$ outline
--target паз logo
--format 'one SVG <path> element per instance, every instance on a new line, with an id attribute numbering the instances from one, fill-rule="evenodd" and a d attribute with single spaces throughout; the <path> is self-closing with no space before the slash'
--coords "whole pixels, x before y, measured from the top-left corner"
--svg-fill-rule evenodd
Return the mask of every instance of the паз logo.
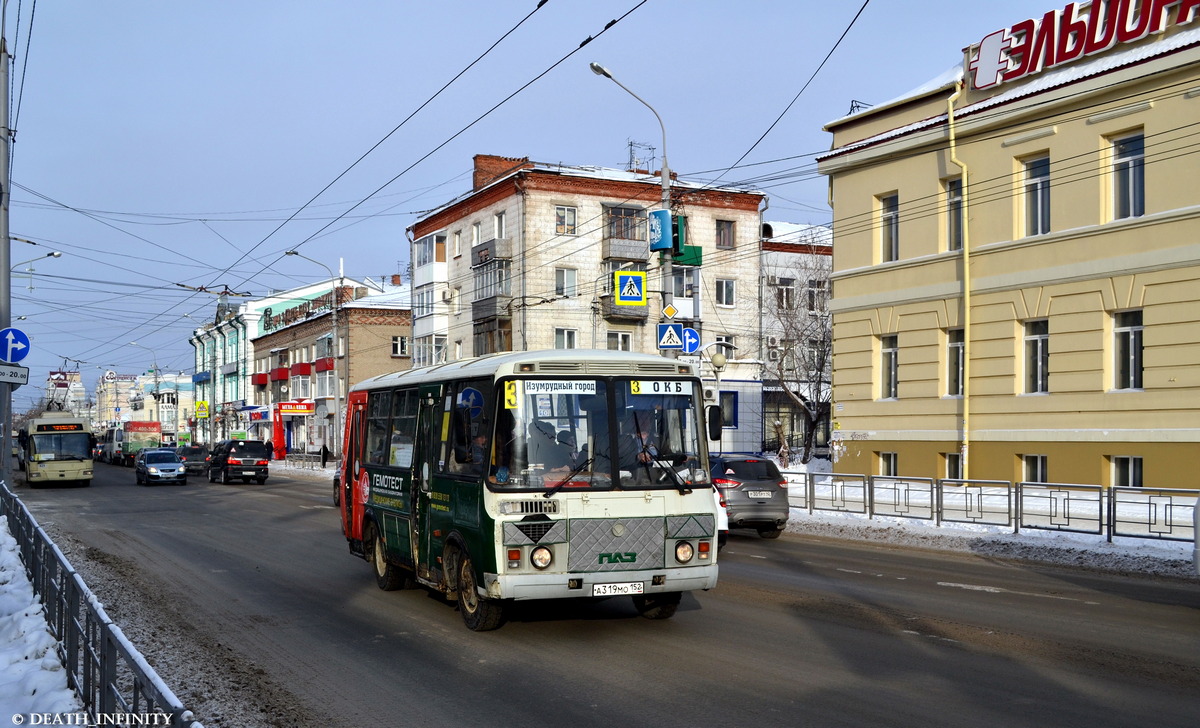
<path id="1" fill-rule="evenodd" d="M 613 553 L 599 553 L 599 564 L 631 563 L 635 563 L 637 558 L 636 552 L 626 552 L 624 553 L 617 552 Z"/>

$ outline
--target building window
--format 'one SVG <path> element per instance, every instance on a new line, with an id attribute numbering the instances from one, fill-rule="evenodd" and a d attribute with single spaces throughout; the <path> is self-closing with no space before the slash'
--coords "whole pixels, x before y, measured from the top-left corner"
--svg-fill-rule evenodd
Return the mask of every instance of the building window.
<path id="1" fill-rule="evenodd" d="M 773 276 L 768 279 L 769 285 L 775 286 L 775 301 L 777 309 L 783 311 L 793 310 L 795 306 L 795 290 L 796 278 L 776 277 Z"/>
<path id="2" fill-rule="evenodd" d="M 443 335 L 435 335 L 416 338 L 413 343 L 413 367 L 422 367 L 446 362 L 447 337 Z"/>
<path id="3" fill-rule="evenodd" d="M 717 220 L 715 231 L 715 244 L 718 249 L 732 249 L 735 247 L 734 228 L 734 221 L 721 220 Z"/>
<path id="4" fill-rule="evenodd" d="M 882 476 L 896 476 L 899 474 L 898 467 L 898 454 L 894 452 L 879 452 L 879 474 Z"/>
<path id="5" fill-rule="evenodd" d="M 647 240 L 647 219 L 645 210 L 639 208 L 623 207 L 611 207 L 606 210 L 607 223 L 606 230 L 608 239 L 635 240 L 642 241 Z"/>
<path id="6" fill-rule="evenodd" d="M 1048 393 L 1049 370 L 1048 321 L 1044 320 L 1026 322 L 1024 339 L 1025 355 L 1025 393 Z"/>
<path id="7" fill-rule="evenodd" d="M 309 376 L 304 375 L 290 377 L 290 384 L 289 397 L 293 399 L 302 398 L 311 398 L 311 380 Z"/>
<path id="8" fill-rule="evenodd" d="M 1143 366 L 1142 362 L 1143 336 L 1142 310 L 1118 313 L 1114 315 L 1114 373 L 1115 377 L 1114 388 L 1119 390 L 1130 389 L 1141 389 L 1143 385 L 1142 378 Z"/>
<path id="9" fill-rule="evenodd" d="M 963 329 L 949 329 L 947 333 L 947 396 L 962 396 L 963 392 L 965 361 L 964 356 L 965 350 Z"/>
<path id="10" fill-rule="evenodd" d="M 405 336 L 394 336 L 392 339 L 392 345 L 391 356 L 396 357 L 405 357 L 409 356 L 409 337 Z"/>
<path id="11" fill-rule="evenodd" d="M 733 307 L 735 302 L 735 292 L 736 288 L 735 281 L 730 279 L 716 279 L 716 301 L 717 305 L 725 307 Z"/>
<path id="12" fill-rule="evenodd" d="M 555 349 L 576 349 L 576 330 L 561 328 L 555 328 Z"/>
<path id="13" fill-rule="evenodd" d="M 825 279 L 808 279 L 805 293 L 807 310 L 811 313 L 826 311 L 829 294 L 829 281 Z"/>
<path id="14" fill-rule="evenodd" d="M 962 178 L 946 179 L 945 187 L 947 234 L 947 249 L 952 251 L 961 250 L 963 246 L 964 235 L 963 198 Z"/>
<path id="15" fill-rule="evenodd" d="M 1143 467 L 1142 457 L 1136 456 L 1113 456 L 1111 460 L 1113 469 L 1112 482 L 1113 487 L 1143 487 L 1143 481 L 1142 477 Z"/>
<path id="16" fill-rule="evenodd" d="M 605 260 L 602 264 L 602 276 L 600 279 L 601 295 L 611 295 L 614 276 L 616 272 L 623 271 L 646 272 L 647 268 L 647 264 L 643 262 L 635 262 L 612 260 Z"/>
<path id="17" fill-rule="evenodd" d="M 619 351 L 632 351 L 632 337 L 631 332 L 611 331 L 607 333 L 607 349 Z"/>
<path id="18" fill-rule="evenodd" d="M 727 429 L 734 429 L 738 427 L 738 393 L 735 391 L 721 391 L 719 394 L 719 405 L 722 413 L 723 427 Z"/>
<path id="19" fill-rule="evenodd" d="M 495 213 L 494 218 L 494 238 L 498 240 L 506 237 L 506 216 L 504 211 Z"/>
<path id="20" fill-rule="evenodd" d="M 1050 229 L 1050 160 L 1048 155 L 1025 161 L 1024 166 L 1025 179 L 1024 183 L 1025 227 L 1025 235 L 1030 236 L 1048 233 Z"/>
<path id="21" fill-rule="evenodd" d="M 471 232 L 471 240 L 472 246 L 479 245 L 482 241 L 482 228 L 481 223 L 476 222 L 472 225 Z"/>
<path id="22" fill-rule="evenodd" d="M 886 335 L 880 337 L 881 355 L 881 387 L 880 398 L 885 399 L 893 399 L 898 397 L 898 335 Z"/>
<path id="23" fill-rule="evenodd" d="M 573 269 L 561 268 L 555 268 L 555 296 L 573 297 L 577 295 L 577 271 Z"/>
<path id="24" fill-rule="evenodd" d="M 899 260 L 899 197 L 895 194 L 878 197 L 880 218 L 881 251 L 883 263 Z"/>
<path id="25" fill-rule="evenodd" d="M 675 266 L 673 269 L 673 294 L 676 298 L 685 299 L 689 299 L 695 297 L 699 279 L 699 274 L 700 270 L 697 268 L 681 266 Z"/>
<path id="26" fill-rule="evenodd" d="M 1137 134 L 1113 140 L 1113 169 L 1114 219 L 1122 219 L 1144 215 L 1144 135 Z"/>
<path id="27" fill-rule="evenodd" d="M 461 254 L 462 230 L 453 231 L 452 237 L 453 241 L 453 256 L 458 258 Z"/>
<path id="28" fill-rule="evenodd" d="M 495 259 L 473 268 L 475 291 L 473 300 L 478 301 L 501 295 L 505 296 L 510 295 L 510 261 L 506 259 Z"/>
<path id="29" fill-rule="evenodd" d="M 961 453 L 954 453 L 944 453 L 945 465 L 945 478 L 951 480 L 962 480 L 962 457 Z"/>
<path id="30" fill-rule="evenodd" d="M 1023 455 L 1024 481 L 1032 483 L 1045 483 L 1049 482 L 1048 476 L 1047 459 L 1047 455 Z"/>
<path id="31" fill-rule="evenodd" d="M 556 234 L 561 235 L 576 235 L 577 210 L 575 207 L 561 206 L 556 206 Z"/>
<path id="32" fill-rule="evenodd" d="M 335 396 L 335 392 L 339 391 L 338 384 L 337 373 L 332 370 L 316 373 L 316 388 L 315 397 L 320 398 L 331 397 Z"/>
<path id="33" fill-rule="evenodd" d="M 413 295 L 413 314 L 414 318 L 433 314 L 434 298 L 434 289 L 433 285 L 428 285 L 417 288 Z"/>
<path id="34" fill-rule="evenodd" d="M 714 336 L 714 340 L 717 344 L 717 351 L 727 355 L 736 350 L 735 335 L 719 334 Z M 726 344 L 729 346 L 721 346 L 721 344 Z"/>
<path id="35" fill-rule="evenodd" d="M 427 235 L 413 243 L 414 253 L 414 268 L 418 268 L 444 260 L 444 248 L 446 235 Z"/>

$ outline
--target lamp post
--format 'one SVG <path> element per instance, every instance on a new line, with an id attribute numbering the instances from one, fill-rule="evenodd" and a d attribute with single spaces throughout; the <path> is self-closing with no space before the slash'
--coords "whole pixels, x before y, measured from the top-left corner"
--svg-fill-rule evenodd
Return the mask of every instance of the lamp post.
<path id="1" fill-rule="evenodd" d="M 670 213 L 671 201 L 670 186 L 672 181 L 668 162 L 665 126 L 660 115 L 652 106 L 615 78 L 609 70 L 594 61 L 589 66 L 594 73 L 609 79 L 649 109 L 654 114 L 660 125 L 663 142 L 662 162 L 660 171 L 662 192 L 661 197 L 661 207 Z M 662 254 L 662 301 L 664 309 L 673 304 L 673 252 L 669 246 Z M 678 352 L 674 349 L 666 349 L 666 357 L 675 358 Z"/>
<path id="2" fill-rule="evenodd" d="M 336 281 L 331 296 L 331 319 L 332 323 L 331 342 L 331 352 L 333 363 L 334 383 L 333 381 L 334 408 L 332 422 L 332 430 L 327 440 L 330 453 L 336 456 L 340 426 L 340 418 L 341 402 L 340 393 L 341 385 L 338 362 L 338 318 L 339 296 L 342 280 L 340 275 L 335 279 L 331 268 L 325 264 L 302 254 L 295 250 L 285 251 L 286 256 L 295 256 L 309 261 L 326 269 L 330 276 L 331 281 Z"/>
<path id="3" fill-rule="evenodd" d="M 33 291 L 33 287 L 32 283 L 34 270 L 32 264 L 44 258 L 59 258 L 64 254 L 59 251 L 52 251 L 42 256 L 15 264 L 10 269 L 10 278 L 12 272 L 16 272 L 17 269 L 24 265 L 29 264 L 29 268 L 25 272 L 29 274 L 29 278 L 28 291 Z"/>
<path id="4" fill-rule="evenodd" d="M 719 351 L 712 354 L 708 357 L 710 365 L 713 371 L 715 380 L 716 402 L 717 407 L 721 408 L 721 396 L 720 383 L 721 373 L 727 368 L 728 362 L 726 355 Z M 715 341 L 700 347 L 695 354 L 701 354 L 707 349 L 713 346 L 720 346 L 731 350 L 735 350 L 739 347 L 731 343 L 723 341 Z M 720 442 L 718 439 L 718 451 L 720 448 Z"/>

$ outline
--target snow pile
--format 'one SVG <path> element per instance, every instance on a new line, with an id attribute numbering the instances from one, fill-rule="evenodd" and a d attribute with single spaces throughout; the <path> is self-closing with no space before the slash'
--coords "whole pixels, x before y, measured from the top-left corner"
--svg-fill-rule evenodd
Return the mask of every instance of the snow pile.
<path id="1" fill-rule="evenodd" d="M 16 725 L 15 715 L 33 713 L 74 713 L 82 707 L 74 692 L 67 687 L 67 675 L 56 652 L 57 642 L 50 632 L 40 603 L 27 577 L 16 542 L 9 530 L 6 519 L 0 519 L 3 526 L 0 530 L 0 724 L 6 715 Z"/>

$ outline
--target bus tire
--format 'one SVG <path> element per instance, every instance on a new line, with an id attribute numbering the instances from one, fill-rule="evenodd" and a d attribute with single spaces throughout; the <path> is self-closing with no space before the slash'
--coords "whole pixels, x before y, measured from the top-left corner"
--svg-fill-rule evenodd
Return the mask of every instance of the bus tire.
<path id="1" fill-rule="evenodd" d="M 372 565 L 377 585 L 381 590 L 390 591 L 401 589 L 407 586 L 407 580 L 400 568 L 387 561 L 381 535 L 378 529 L 374 523 L 367 523 L 364 544 L 368 547 L 367 559 Z"/>
<path id="2" fill-rule="evenodd" d="M 680 602 L 682 596 L 680 592 L 670 592 L 650 595 L 646 594 L 633 596 L 634 605 L 640 615 L 645 618 L 654 620 L 667 619 L 674 615 Z"/>
<path id="3" fill-rule="evenodd" d="M 477 587 L 472 560 L 466 552 L 460 552 L 456 562 L 456 586 L 458 607 L 466 626 L 473 631 L 488 631 L 496 629 L 503 625 L 506 615 L 504 602 L 480 596 Z"/>

